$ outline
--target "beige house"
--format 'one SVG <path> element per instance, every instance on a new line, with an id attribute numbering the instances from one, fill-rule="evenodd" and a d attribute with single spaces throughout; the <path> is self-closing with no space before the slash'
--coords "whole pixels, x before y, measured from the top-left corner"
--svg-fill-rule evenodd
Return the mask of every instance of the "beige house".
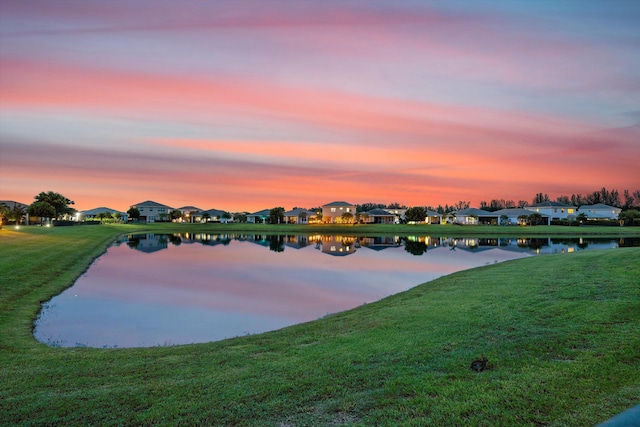
<path id="1" fill-rule="evenodd" d="M 355 220 L 356 209 L 355 205 L 342 201 L 337 201 L 322 206 L 322 220 L 326 223 L 353 223 Z"/>
<path id="2" fill-rule="evenodd" d="M 284 213 L 284 219 L 286 223 L 293 224 L 309 224 L 310 220 L 313 221 L 317 216 L 315 212 L 306 209 L 300 208 L 296 208 L 291 210 Z"/>
<path id="3" fill-rule="evenodd" d="M 174 209 L 170 207 L 153 201 L 146 201 L 130 206 L 139 209 L 140 215 L 139 220 L 145 222 L 167 221 L 170 217 L 170 212 Z"/>

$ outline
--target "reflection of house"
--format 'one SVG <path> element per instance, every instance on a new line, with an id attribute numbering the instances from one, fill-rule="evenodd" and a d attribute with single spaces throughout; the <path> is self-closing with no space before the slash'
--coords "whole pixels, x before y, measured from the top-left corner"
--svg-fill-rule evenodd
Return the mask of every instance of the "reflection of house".
<path id="1" fill-rule="evenodd" d="M 170 213 L 173 209 L 171 207 L 152 201 L 145 201 L 131 206 L 138 209 L 140 213 L 140 221 L 152 222 L 159 221 L 164 221 L 168 220 Z"/>
<path id="2" fill-rule="evenodd" d="M 395 223 L 396 217 L 395 215 L 385 210 L 381 209 L 374 209 L 367 212 L 365 212 L 361 215 L 364 223 L 385 224 L 391 224 Z"/>
<path id="3" fill-rule="evenodd" d="M 186 219 L 184 221 L 193 223 L 202 221 L 202 209 L 192 206 L 184 206 L 176 209 L 181 212 L 182 217 Z"/>
<path id="4" fill-rule="evenodd" d="M 126 212 L 122 212 L 112 209 L 105 207 L 100 207 L 92 209 L 83 211 L 79 211 L 76 217 L 78 221 L 79 220 L 93 220 L 98 219 L 99 214 L 107 214 L 112 218 L 114 213 L 121 215 L 120 216 L 120 220 L 124 221 L 128 221 L 128 215 Z"/>
<path id="5" fill-rule="evenodd" d="M 355 220 L 356 206 L 343 201 L 337 201 L 322 206 L 322 214 L 323 222 L 328 223 L 351 223 Z"/>
<path id="6" fill-rule="evenodd" d="M 128 246 L 132 248 L 146 253 L 150 253 L 162 250 L 167 249 L 169 240 L 168 235 L 163 234 L 159 235 L 151 234 L 142 234 L 140 235 L 133 235 L 129 236 L 127 242 Z"/>
<path id="7" fill-rule="evenodd" d="M 494 213 L 479 209 L 473 208 L 468 208 L 466 209 L 462 209 L 455 212 L 455 217 L 453 220 L 454 223 L 461 224 L 490 224 L 493 222 L 497 223 L 498 216 Z"/>
<path id="8" fill-rule="evenodd" d="M 548 201 L 532 205 L 526 208 L 529 210 L 548 216 L 552 220 L 567 219 L 571 219 L 575 218 L 576 214 L 576 210 L 575 206 L 562 204 L 562 203 Z"/>
<path id="9" fill-rule="evenodd" d="M 269 218 L 270 214 L 270 209 L 266 209 L 250 214 L 247 215 L 247 222 L 252 223 L 266 223 L 266 220 Z"/>
<path id="10" fill-rule="evenodd" d="M 582 213 L 586 215 L 588 219 L 604 219 L 617 220 L 621 211 L 620 208 L 610 206 L 599 203 L 601 204 L 589 205 L 584 205 L 580 207 L 577 211 L 578 215 Z"/>
<path id="11" fill-rule="evenodd" d="M 360 237 L 358 240 L 361 246 L 364 247 L 375 250 L 380 250 L 397 247 L 401 246 L 401 241 L 400 237 L 396 236 L 378 236 L 374 237 Z"/>
<path id="12" fill-rule="evenodd" d="M 316 213 L 302 208 L 296 208 L 291 210 L 284 213 L 284 222 L 292 224 L 308 224 L 310 219 L 314 219 L 316 217 Z"/>
<path id="13" fill-rule="evenodd" d="M 300 249 L 310 245 L 311 243 L 308 235 L 288 235 L 284 237 L 284 245 L 296 249 Z"/>
<path id="14" fill-rule="evenodd" d="M 310 236 L 309 241 L 316 244 L 316 249 L 320 250 L 324 253 L 336 256 L 344 256 L 352 254 L 356 251 L 356 238 L 352 236 L 343 236 L 326 235 L 322 236 Z"/>
<path id="15" fill-rule="evenodd" d="M 538 212 L 522 208 L 507 208 L 509 209 L 504 209 L 493 212 L 494 214 L 498 216 L 499 224 L 504 225 L 521 225 L 522 221 L 521 217 L 527 217 Z M 540 214 L 544 220 L 544 223 L 548 225 L 549 221 L 548 215 L 544 214 Z"/>

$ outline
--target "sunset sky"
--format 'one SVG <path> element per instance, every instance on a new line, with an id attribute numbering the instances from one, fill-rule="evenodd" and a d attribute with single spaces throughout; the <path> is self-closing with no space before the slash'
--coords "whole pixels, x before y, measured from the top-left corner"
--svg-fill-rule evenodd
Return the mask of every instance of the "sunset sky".
<path id="1" fill-rule="evenodd" d="M 472 206 L 493 199 L 531 200 L 538 191 L 554 197 L 601 189 L 640 189 L 640 1 L 489 1 L 248 1 L 4 1 L 0 2 L 0 198 L 29 204 L 40 191 L 56 191 L 75 201 L 79 211 L 102 206 L 125 211 L 133 204 L 150 199 L 176 208 L 184 205 L 249 212 L 276 206 L 310 208 L 337 200 L 434 206 L 469 201 Z"/>

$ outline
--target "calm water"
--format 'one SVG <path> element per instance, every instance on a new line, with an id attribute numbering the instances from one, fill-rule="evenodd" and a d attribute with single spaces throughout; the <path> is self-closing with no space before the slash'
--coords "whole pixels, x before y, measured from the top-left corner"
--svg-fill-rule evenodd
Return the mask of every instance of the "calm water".
<path id="1" fill-rule="evenodd" d="M 359 306 L 408 289 L 419 284 L 456 271 L 540 253 L 562 253 L 594 248 L 614 248 L 638 243 L 614 239 L 503 239 L 404 237 L 295 236 L 183 234 L 169 235 L 130 235 L 108 249 L 73 286 L 44 304 L 35 325 L 35 338 L 52 346 L 139 347 L 205 342 L 274 330 Z"/>

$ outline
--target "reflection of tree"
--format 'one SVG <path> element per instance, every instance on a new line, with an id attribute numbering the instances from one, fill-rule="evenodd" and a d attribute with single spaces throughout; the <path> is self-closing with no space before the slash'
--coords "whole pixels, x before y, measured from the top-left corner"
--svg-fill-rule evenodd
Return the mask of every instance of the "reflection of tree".
<path id="1" fill-rule="evenodd" d="M 177 246 L 181 244 L 182 242 L 182 240 L 181 235 L 177 234 L 175 234 L 169 236 L 169 240 L 173 245 Z"/>
<path id="2" fill-rule="evenodd" d="M 547 239 L 533 238 L 532 237 L 529 241 L 528 247 L 532 249 L 540 249 L 547 244 Z"/>
<path id="3" fill-rule="evenodd" d="M 414 241 L 406 240 L 405 243 L 405 251 L 406 251 L 411 254 L 417 256 L 421 255 L 427 252 L 427 246 L 425 242 L 419 241 Z"/>
<path id="4" fill-rule="evenodd" d="M 135 235 L 132 235 L 128 237 L 127 245 L 131 248 L 136 249 L 137 249 L 140 243 L 140 237 Z"/>
<path id="5" fill-rule="evenodd" d="M 280 235 L 269 235 L 271 236 L 266 236 L 266 238 L 269 243 L 269 247 L 271 251 L 278 252 L 283 252 L 284 250 L 284 237 Z"/>

